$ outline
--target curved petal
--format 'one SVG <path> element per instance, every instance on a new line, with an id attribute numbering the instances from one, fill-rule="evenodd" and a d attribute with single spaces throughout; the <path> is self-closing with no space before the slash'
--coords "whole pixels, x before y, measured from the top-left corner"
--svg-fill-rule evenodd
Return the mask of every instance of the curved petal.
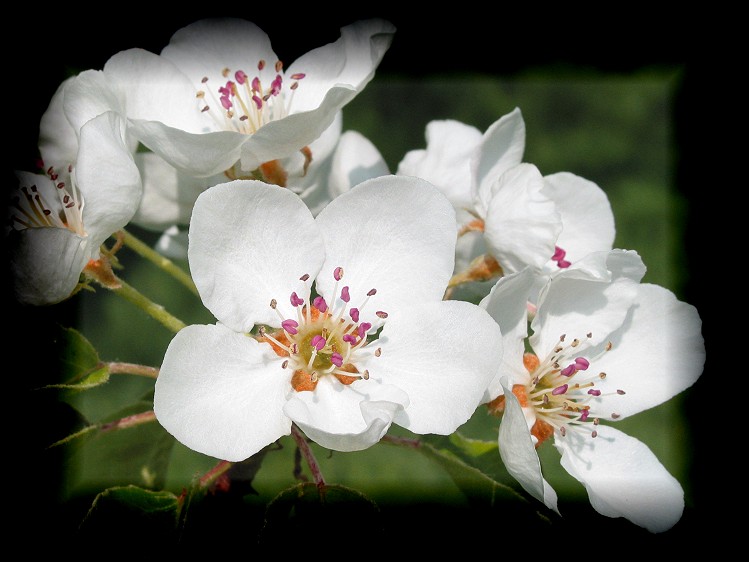
<path id="1" fill-rule="evenodd" d="M 519 482 L 525 491 L 554 511 L 558 513 L 556 493 L 544 478 L 541 469 L 540 461 L 535 449 L 525 416 L 517 399 L 508 386 L 507 379 L 503 378 L 502 382 L 505 398 L 505 408 L 499 428 L 498 443 L 500 456 L 509 473 Z"/>
<path id="2" fill-rule="evenodd" d="M 66 88 L 76 77 L 69 77 L 61 83 L 51 98 L 48 106 L 40 119 L 38 147 L 44 164 L 44 169 L 51 167 L 61 168 L 75 162 L 78 148 L 78 139 L 77 132 L 68 120 L 64 111 L 64 92 Z"/>
<path id="3" fill-rule="evenodd" d="M 553 202 L 542 194 L 543 178 L 537 168 L 530 164 L 519 164 L 503 174 L 494 186 L 494 193 L 487 205 L 484 234 L 491 252 L 506 273 L 520 271 L 528 264 L 540 270 L 554 254 L 555 243 L 562 228 L 561 220 Z"/>
<path id="4" fill-rule="evenodd" d="M 595 362 L 595 369 L 607 372 L 607 378 L 597 384 L 603 392 L 595 407 L 605 417 L 614 411 L 623 418 L 661 404 L 693 385 L 702 373 L 705 360 L 705 348 L 701 328 L 701 320 L 696 307 L 678 300 L 668 289 L 655 285 L 645 284 L 638 286 L 633 305 L 625 322 L 610 338 L 613 345 L 612 349 Z M 626 391 L 625 395 L 616 394 L 617 388 Z"/>
<path id="5" fill-rule="evenodd" d="M 349 86 L 340 85 L 329 89 L 320 104 L 316 108 L 268 122 L 247 138 L 241 149 L 241 165 L 243 170 L 250 171 L 255 169 L 264 162 L 287 157 L 307 146 L 320 137 L 334 122 L 341 108 L 354 98 L 357 92 Z"/>
<path id="6" fill-rule="evenodd" d="M 633 250 L 612 249 L 614 250 L 592 252 L 572 263 L 569 268 L 559 270 L 555 273 L 555 277 L 561 277 L 570 279 L 575 278 L 586 280 L 595 280 L 608 282 L 621 278 L 627 278 L 638 283 L 646 272 L 646 268 L 639 254 Z"/>
<path id="7" fill-rule="evenodd" d="M 552 200 L 561 216 L 563 227 L 555 244 L 566 251 L 565 259 L 573 263 L 591 252 L 612 250 L 615 234 L 614 216 L 606 193 L 595 183 L 568 172 L 562 172 L 544 177 L 543 193 Z"/>
<path id="8" fill-rule="evenodd" d="M 411 306 L 415 297 L 424 302 L 441 300 L 453 270 L 456 226 L 454 209 L 434 186 L 421 179 L 397 176 L 386 176 L 365 181 L 332 201 L 316 218 L 325 242 L 326 256 L 322 275 L 317 281 L 317 289 L 328 298 L 332 294 L 334 282 L 332 271 L 339 266 L 344 268 L 345 276 L 341 283 L 350 287 L 352 303 L 357 303 L 373 288 L 378 291 L 361 315 L 362 320 L 377 325 L 381 322 L 374 313 L 379 310 L 396 312 Z"/>
<path id="9" fill-rule="evenodd" d="M 314 49 L 304 54 L 291 64 L 284 76 L 291 76 L 297 73 L 305 73 L 304 79 L 299 81 L 299 87 L 289 108 L 291 113 L 307 111 L 320 105 L 328 90 L 337 85 L 348 85 L 360 92 L 373 77 L 376 69 L 391 44 L 396 29 L 389 21 L 374 18 L 358 21 L 341 28 L 341 36 L 337 41 Z"/>
<path id="10" fill-rule="evenodd" d="M 407 393 L 410 403 L 406 411 L 396 414 L 395 423 L 418 434 L 433 433 L 445 435 L 450 434 L 469 419 L 479 405 L 489 383 L 498 372 L 502 356 L 502 342 L 499 327 L 485 311 L 476 305 L 462 301 L 442 301 L 411 304 L 389 317 L 375 345 L 381 348 L 381 356 L 372 355 L 363 362 L 372 379 L 399 387 Z"/>
<path id="11" fill-rule="evenodd" d="M 354 186 L 368 179 L 389 175 L 389 170 L 387 164 L 379 151 L 370 140 L 360 133 L 355 131 L 346 131 L 341 136 L 333 158 L 329 181 L 329 191 L 331 195 L 331 199 L 349 190 Z"/>
<path id="12" fill-rule="evenodd" d="M 183 173 L 196 176 L 210 176 L 222 173 L 235 165 L 240 158 L 242 146 L 251 137 L 234 131 L 223 131 L 194 134 L 153 121 L 131 120 L 131 131 L 147 147 Z"/>
<path id="13" fill-rule="evenodd" d="M 234 79 L 234 73 L 240 69 L 252 78 L 257 76 L 263 84 L 270 84 L 276 75 L 275 64 L 278 59 L 271 46 L 270 40 L 266 33 L 252 22 L 238 18 L 205 18 L 187 25 L 173 34 L 168 44 L 161 52 L 162 57 L 172 62 L 190 81 L 194 89 L 202 88 L 203 78 L 207 76 L 206 86 L 215 94 L 217 88 L 224 86 L 228 79 Z M 259 71 L 258 66 L 259 61 L 265 61 L 265 68 Z M 224 69 L 228 69 L 228 73 L 224 75 Z"/>
<path id="14" fill-rule="evenodd" d="M 66 116 L 77 135 L 83 126 L 91 119 L 107 111 L 112 111 L 121 115 L 125 115 L 126 109 L 126 101 L 122 91 L 117 89 L 117 85 L 105 75 L 103 71 L 91 70 L 86 70 L 74 77 L 65 88 L 63 105 Z"/>
<path id="15" fill-rule="evenodd" d="M 489 402 L 503 393 L 500 381 L 500 376 L 508 376 L 510 385 L 524 381 L 528 376 L 522 360 L 525 349 L 525 339 L 528 334 L 528 298 L 536 276 L 531 268 L 525 268 L 523 271 L 500 278 L 485 298 L 479 303 L 499 325 L 504 350 L 503 354 L 502 365 L 497 374 L 488 387 L 487 394 L 482 402 Z"/>
<path id="16" fill-rule="evenodd" d="M 123 118 L 111 111 L 99 115 L 89 121 L 80 129 L 80 144 L 75 172 L 78 185 L 84 201 L 83 214 L 85 227 L 93 247 L 97 247 L 116 231 L 125 226 L 132 218 L 140 203 L 142 192 L 140 174 L 131 154 L 123 139 L 124 125 Z"/>
<path id="17" fill-rule="evenodd" d="M 324 246 L 319 230 L 311 214 L 299 197 L 285 189 L 253 180 L 237 180 L 209 188 L 199 196 L 195 204 L 189 230 L 188 257 L 193 278 L 205 305 L 222 322 L 237 332 L 249 332 L 256 323 L 279 327 L 281 321 L 269 303 L 276 298 L 279 310 L 287 319 L 292 313 L 289 297 L 295 290 L 301 297 L 310 291 L 299 278 L 308 273 L 314 280 L 324 260 Z"/>
<path id="18" fill-rule="evenodd" d="M 128 118 L 138 121 L 155 121 L 170 127 L 196 134 L 217 130 L 217 125 L 201 110 L 203 105 L 196 96 L 198 89 L 171 61 L 143 49 L 134 48 L 119 52 L 108 59 L 104 67 L 104 75 L 125 97 Z"/>
<path id="19" fill-rule="evenodd" d="M 474 154 L 470 163 L 472 182 L 472 195 L 474 206 L 482 217 L 488 210 L 494 184 L 506 171 L 522 162 L 525 146 L 525 125 L 520 109 L 516 107 L 513 111 L 503 116 L 488 128 L 484 134 L 478 150 Z"/>
<path id="20" fill-rule="evenodd" d="M 399 164 L 396 173 L 400 175 L 416 176 L 431 182 L 441 190 L 456 209 L 473 209 L 473 198 L 471 192 L 471 174 L 470 163 L 472 154 L 480 144 L 482 136 L 478 129 L 454 120 L 436 120 L 428 123 L 426 127 L 426 149 L 408 151 Z"/>
<path id="21" fill-rule="evenodd" d="M 86 239 L 65 228 L 31 228 L 20 231 L 10 232 L 8 237 L 9 253 L 9 270 L 12 276 L 13 291 L 18 302 L 34 305 L 44 305 L 57 303 L 69 297 L 78 283 L 83 269 L 91 257 L 90 253 L 94 249 L 98 254 L 98 247 L 91 248 Z"/>
<path id="22" fill-rule="evenodd" d="M 350 385 L 343 385 L 334 378 L 324 375 L 313 392 L 297 392 L 292 394 L 286 404 L 284 411 L 310 438 L 323 447 L 333 450 L 346 452 L 363 450 L 378 442 L 389 428 L 396 413 L 408 405 L 408 397 L 399 389 L 380 384 L 374 381 L 357 381 Z"/>
<path id="23" fill-rule="evenodd" d="M 540 357 L 546 356 L 558 343 L 560 336 L 564 334 L 571 341 L 576 338 L 585 343 L 579 348 L 581 352 L 590 347 L 605 344 L 612 333 L 620 327 L 624 322 L 637 294 L 637 284 L 626 278 L 609 283 L 556 276 L 547 286 L 531 326 L 533 333 L 529 340 L 532 347 Z"/>
<path id="24" fill-rule="evenodd" d="M 584 485 L 588 493 L 591 504 L 596 511 L 608 517 L 624 517 L 634 523 L 655 533 L 668 530 L 680 520 L 684 507 L 684 493 L 679 483 L 665 468 L 645 444 L 611 427 L 599 425 L 597 429 L 598 435 L 594 440 L 577 435 L 555 439 L 555 446 L 562 453 L 561 462 L 566 471 Z"/>
<path id="25" fill-rule="evenodd" d="M 190 325 L 177 333 L 168 346 L 154 389 L 154 411 L 160 424 L 181 443 L 198 452 L 228 461 L 241 461 L 251 456 L 280 437 L 290 433 L 291 421 L 282 413 L 287 394 L 290 389 L 289 376 L 270 347 L 219 325 Z"/>

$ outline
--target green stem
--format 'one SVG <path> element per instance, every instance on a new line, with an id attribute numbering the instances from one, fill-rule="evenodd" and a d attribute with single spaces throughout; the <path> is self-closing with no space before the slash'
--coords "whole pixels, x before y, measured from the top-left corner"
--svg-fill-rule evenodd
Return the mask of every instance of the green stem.
<path id="1" fill-rule="evenodd" d="M 121 279 L 118 279 L 120 286 L 116 288 L 111 288 L 110 290 L 134 304 L 143 310 L 170 330 L 176 333 L 187 325 L 166 311 L 163 306 L 156 304 L 134 288 Z"/>
<path id="2" fill-rule="evenodd" d="M 123 243 L 129 247 L 138 254 L 150 261 L 174 277 L 194 294 L 199 297 L 198 292 L 193 280 L 190 275 L 172 261 L 157 252 L 152 248 L 128 232 L 121 229 Z"/>
<path id="3" fill-rule="evenodd" d="M 129 374 L 149 377 L 154 379 L 158 377 L 159 369 L 157 368 L 143 365 L 119 362 L 108 362 L 107 366 L 110 374 Z"/>

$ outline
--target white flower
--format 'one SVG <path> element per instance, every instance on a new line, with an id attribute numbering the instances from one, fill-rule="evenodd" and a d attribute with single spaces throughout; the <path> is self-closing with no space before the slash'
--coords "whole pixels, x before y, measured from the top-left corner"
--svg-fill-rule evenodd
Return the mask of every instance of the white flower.
<path id="1" fill-rule="evenodd" d="M 621 420 L 665 402 L 691 386 L 702 373 L 705 356 L 700 317 L 694 307 L 678 300 L 667 288 L 640 282 L 645 270 L 637 253 L 617 250 L 592 254 L 552 278 L 542 291 L 528 337 L 528 316 L 524 304 L 534 277 L 530 269 L 502 278 L 481 304 L 499 324 L 503 334 L 504 359 L 499 380 L 495 379 L 490 387 L 490 398 L 500 395 L 490 406 L 503 412 L 499 433 L 500 454 L 507 468 L 527 492 L 556 511 L 558 497 L 544 478 L 535 448 L 551 437 L 561 456 L 562 467 L 585 486 L 594 509 L 609 517 L 623 517 L 655 533 L 667 530 L 679 520 L 684 509 L 683 489 L 644 443 L 602 422 Z"/>
<path id="2" fill-rule="evenodd" d="M 322 159 L 326 154 L 312 154 L 308 146 L 333 124 L 341 108 L 353 99 L 368 83 L 391 42 L 395 29 L 389 22 L 378 19 L 363 20 L 341 28 L 341 36 L 337 41 L 315 49 L 303 55 L 286 68 L 273 51 L 268 36 L 252 22 L 234 18 L 201 19 L 177 31 L 159 55 L 135 48 L 119 52 L 107 60 L 103 72 L 117 97 L 124 98 L 126 113 L 135 137 L 184 174 L 209 176 L 226 172 L 230 179 L 254 177 L 281 184 L 292 165 L 299 176 L 312 159 Z M 281 164 L 280 159 L 295 159 Z"/>
<path id="3" fill-rule="evenodd" d="M 40 146 L 46 169 L 46 175 L 20 171 L 16 174 L 19 181 L 19 193 L 11 200 L 9 229 L 10 263 L 17 301 L 35 305 L 52 304 L 65 299 L 73 293 L 85 268 L 97 266 L 101 244 L 115 232 L 127 224 L 139 205 L 142 190 L 139 173 L 124 139 L 124 122 L 115 112 L 105 112 L 85 123 L 77 134 L 73 129 L 64 142 L 47 151 L 45 144 Z"/>
<path id="4" fill-rule="evenodd" d="M 214 325 L 192 325 L 179 332 L 168 346 L 155 388 L 154 409 L 159 422 L 183 444 L 201 453 L 231 461 L 243 460 L 289 432 L 293 422 L 321 446 L 340 451 L 360 450 L 378 442 L 393 422 L 416 433 L 450 434 L 471 417 L 497 370 L 501 356 L 499 327 L 483 309 L 467 302 L 441 300 L 454 263 L 454 210 L 436 187 L 420 179 L 388 176 L 369 180 L 338 196 L 315 217 L 296 194 L 255 180 L 237 180 L 210 188 L 197 199 L 190 225 L 188 257 L 195 282 L 205 305 L 219 321 Z"/>
<path id="5" fill-rule="evenodd" d="M 594 183 L 568 172 L 564 172 L 543 176 L 536 166 L 522 162 L 525 146 L 525 125 L 520 110 L 516 108 L 496 121 L 482 134 L 475 128 L 453 120 L 430 121 L 426 130 L 427 148 L 408 152 L 398 166 L 397 173 L 421 177 L 437 185 L 456 207 L 460 231 L 455 272 L 464 271 L 476 257 L 487 254 L 498 262 L 497 273 L 511 274 L 531 265 L 542 277 L 554 273 L 591 252 L 611 250 L 615 234 L 613 214 L 605 193 Z"/>

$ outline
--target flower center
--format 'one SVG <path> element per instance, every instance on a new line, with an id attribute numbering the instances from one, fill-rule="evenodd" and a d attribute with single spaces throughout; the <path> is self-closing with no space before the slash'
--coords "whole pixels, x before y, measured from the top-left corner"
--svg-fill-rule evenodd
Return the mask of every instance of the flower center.
<path id="1" fill-rule="evenodd" d="M 228 67 L 221 70 L 222 76 L 228 80 L 217 88 L 207 87 L 208 77 L 202 78 L 202 84 L 206 86 L 206 90 L 199 89 L 195 96 L 203 102 L 201 111 L 210 113 L 219 127 L 226 130 L 231 130 L 246 134 L 253 134 L 266 123 L 286 117 L 289 113 L 295 92 L 299 85 L 299 81 L 306 76 L 302 73 L 295 73 L 290 76 L 291 83 L 284 82 L 282 61 L 276 61 L 275 66 L 276 77 L 268 84 L 263 84 L 258 74 L 251 77 L 241 69 L 235 70 L 231 79 L 232 70 Z M 266 68 L 266 61 L 260 60 L 257 64 L 258 73 Z"/>
<path id="2" fill-rule="evenodd" d="M 300 298 L 295 291 L 290 296 L 290 302 L 296 313 L 296 318 L 284 318 L 277 307 L 277 302 L 274 298 L 269 305 L 279 314 L 282 328 L 269 335 L 264 328 L 260 328 L 258 340 L 269 343 L 277 355 L 285 358 L 281 367 L 293 370 L 291 382 L 293 388 L 298 392 L 314 390 L 320 378 L 326 375 L 334 376 L 341 383 L 347 385 L 359 380 L 369 378 L 369 372 L 356 366 L 365 358 L 373 355 L 379 357 L 382 348 L 372 349 L 369 333 L 373 325 L 368 322 L 360 322 L 360 312 L 377 290 L 371 289 L 357 308 L 348 306 L 351 299 L 348 286 L 344 286 L 339 290 L 339 283 L 343 276 L 343 268 L 337 267 L 333 272 L 335 283 L 333 294 L 339 294 L 337 308 L 331 308 L 322 296 L 318 296 L 310 301 L 311 290 L 307 290 L 305 298 Z M 383 319 L 387 318 L 387 313 L 377 310 L 376 315 Z M 300 279 L 306 283 L 310 276 L 305 274 Z"/>
<path id="3" fill-rule="evenodd" d="M 588 333 L 584 341 L 577 338 L 566 344 L 566 336 L 562 335 L 551 353 L 542 361 L 533 353 L 524 353 L 523 364 L 532 377 L 530 384 L 513 386 L 513 392 L 518 398 L 522 407 L 533 407 L 536 415 L 536 421 L 530 432 L 537 440 L 536 447 L 555 433 L 564 437 L 570 429 L 589 433 L 594 439 L 597 435 L 596 427 L 602 414 L 595 412 L 594 399 L 603 395 L 597 384 L 608 376 L 603 372 L 592 374 L 588 372 L 592 363 L 612 348 L 611 341 L 607 343 L 602 352 L 595 357 L 587 358 L 581 354 L 586 342 L 593 335 Z M 605 415 L 615 420 L 620 414 L 613 413 Z M 622 390 L 616 390 L 615 394 L 622 395 L 626 393 Z"/>
<path id="4" fill-rule="evenodd" d="M 82 236 L 86 236 L 82 215 L 84 204 L 82 195 L 75 184 L 72 166 L 68 166 L 67 182 L 62 180 L 57 173 L 51 166 L 46 172 L 52 184 L 40 183 L 41 187 L 34 184 L 30 185 L 19 185 L 20 194 L 15 196 L 11 200 L 9 227 L 15 230 L 24 230 L 28 228 L 53 227 L 60 228 L 66 228 Z"/>

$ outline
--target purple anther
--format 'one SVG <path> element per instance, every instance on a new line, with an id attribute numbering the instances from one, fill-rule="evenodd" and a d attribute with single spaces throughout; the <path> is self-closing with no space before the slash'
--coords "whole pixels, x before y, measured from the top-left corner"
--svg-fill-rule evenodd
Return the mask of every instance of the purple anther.
<path id="1" fill-rule="evenodd" d="M 283 64 L 282 61 L 278 60 L 275 64 L 275 71 L 280 73 L 283 68 Z"/>
<path id="2" fill-rule="evenodd" d="M 383 311 L 378 311 L 375 313 L 379 318 L 384 319 L 388 317 L 388 313 Z"/>
<path id="3" fill-rule="evenodd" d="M 296 73 L 291 75 L 291 79 L 295 80 L 299 80 L 303 79 L 306 75 L 307 74 L 301 73 Z"/>
<path id="4" fill-rule="evenodd" d="M 230 96 L 234 93 L 231 87 L 232 82 L 227 82 L 226 86 L 221 87 L 220 86 L 218 90 L 219 92 L 222 96 Z"/>
<path id="5" fill-rule="evenodd" d="M 566 255 L 566 251 L 561 248 L 557 246 L 555 246 L 555 251 L 552 257 L 550 258 L 554 261 L 558 261 L 563 259 Z"/>
<path id="6" fill-rule="evenodd" d="M 297 326 L 298 328 L 298 323 L 292 319 L 287 319 L 282 322 L 282 328 L 287 332 L 292 335 L 298 334 Z"/>
<path id="7" fill-rule="evenodd" d="M 590 364 L 588 360 L 582 357 L 579 357 L 575 359 L 575 368 L 578 370 L 587 370 Z"/>
<path id="8" fill-rule="evenodd" d="M 567 260 L 558 260 L 557 263 L 558 267 L 564 269 L 568 268 L 571 266 L 571 262 Z"/>
<path id="9" fill-rule="evenodd" d="M 258 110 L 262 109 L 263 101 L 261 98 L 256 95 L 252 95 L 252 100 L 255 104 Z"/>
<path id="10" fill-rule="evenodd" d="M 266 63 L 265 60 L 262 59 L 258 61 L 258 65 L 257 66 L 258 70 L 262 71 L 264 68 Z"/>
<path id="11" fill-rule="evenodd" d="M 306 274 L 306 273 L 300 277 L 300 280 L 304 282 L 305 282 L 310 278 L 309 274 Z"/>
<path id="12" fill-rule="evenodd" d="M 601 395 L 601 391 L 596 389 L 589 389 L 588 392 L 589 395 L 595 396 L 599 396 Z"/>
<path id="13" fill-rule="evenodd" d="M 358 323 L 359 319 L 359 310 L 356 308 L 351 308 L 349 312 L 350 316 L 353 321 Z"/>
<path id="14" fill-rule="evenodd" d="M 296 307 L 304 304 L 304 300 L 298 297 L 297 293 L 293 291 L 290 297 L 290 301 L 292 306 Z"/>
<path id="15" fill-rule="evenodd" d="M 205 83 L 204 84 L 209 80 L 207 76 L 205 76 L 201 79 L 201 83 Z"/>
<path id="16" fill-rule="evenodd" d="M 365 322 L 361 324 L 357 327 L 357 332 L 360 338 L 364 338 L 367 332 L 371 327 L 371 323 Z"/>
<path id="17" fill-rule="evenodd" d="M 281 90 L 282 86 L 282 77 L 278 74 L 275 79 L 272 81 L 271 86 L 271 94 L 275 96 L 279 94 Z"/>
<path id="18" fill-rule="evenodd" d="M 313 300 L 313 304 L 321 313 L 325 313 L 327 311 L 328 307 L 327 303 L 326 302 L 322 296 L 318 296 Z"/>
<path id="19" fill-rule="evenodd" d="M 319 335 L 315 335 L 311 340 L 310 344 L 318 351 L 322 350 L 325 347 L 326 343 L 326 339 Z"/>
<path id="20" fill-rule="evenodd" d="M 346 334 L 342 337 L 343 341 L 344 341 L 352 345 L 356 344 L 357 339 L 354 335 L 350 334 Z"/>
<path id="21" fill-rule="evenodd" d="M 590 410 L 586 409 L 582 411 L 580 418 L 581 421 L 585 421 L 588 419 L 589 415 L 589 411 Z"/>
<path id="22" fill-rule="evenodd" d="M 226 96 L 220 96 L 220 101 L 225 110 L 229 110 L 232 106 L 233 105 L 229 98 Z"/>
<path id="23" fill-rule="evenodd" d="M 561 374 L 568 377 L 574 375 L 576 372 L 576 365 L 574 364 L 570 364 L 570 365 L 561 370 Z"/>
<path id="24" fill-rule="evenodd" d="M 334 270 L 333 274 L 334 278 L 336 281 L 340 281 L 342 279 L 343 275 L 344 272 L 342 267 L 336 267 Z"/>
<path id="25" fill-rule="evenodd" d="M 350 301 L 349 287 L 348 286 L 344 286 L 341 291 L 341 295 L 340 296 L 341 300 L 342 300 L 347 303 Z"/>
<path id="26" fill-rule="evenodd" d="M 242 85 L 245 83 L 248 77 L 246 73 L 241 70 L 237 70 L 235 73 L 235 78 L 237 82 L 238 83 Z"/>
<path id="27" fill-rule="evenodd" d="M 256 92 L 260 92 L 261 88 L 260 81 L 258 77 L 255 77 L 251 82 L 251 87 L 252 91 Z"/>
<path id="28" fill-rule="evenodd" d="M 566 393 L 568 389 L 568 386 L 569 385 L 565 384 L 560 386 L 553 389 L 552 391 L 552 395 L 556 395 L 555 396 Z"/>
<path id="29" fill-rule="evenodd" d="M 367 294 L 367 296 L 372 296 L 376 294 L 377 290 L 373 288 Z"/>
<path id="30" fill-rule="evenodd" d="M 341 367 L 343 363 L 343 356 L 336 352 L 332 354 L 330 359 L 333 364 L 339 367 Z"/>

